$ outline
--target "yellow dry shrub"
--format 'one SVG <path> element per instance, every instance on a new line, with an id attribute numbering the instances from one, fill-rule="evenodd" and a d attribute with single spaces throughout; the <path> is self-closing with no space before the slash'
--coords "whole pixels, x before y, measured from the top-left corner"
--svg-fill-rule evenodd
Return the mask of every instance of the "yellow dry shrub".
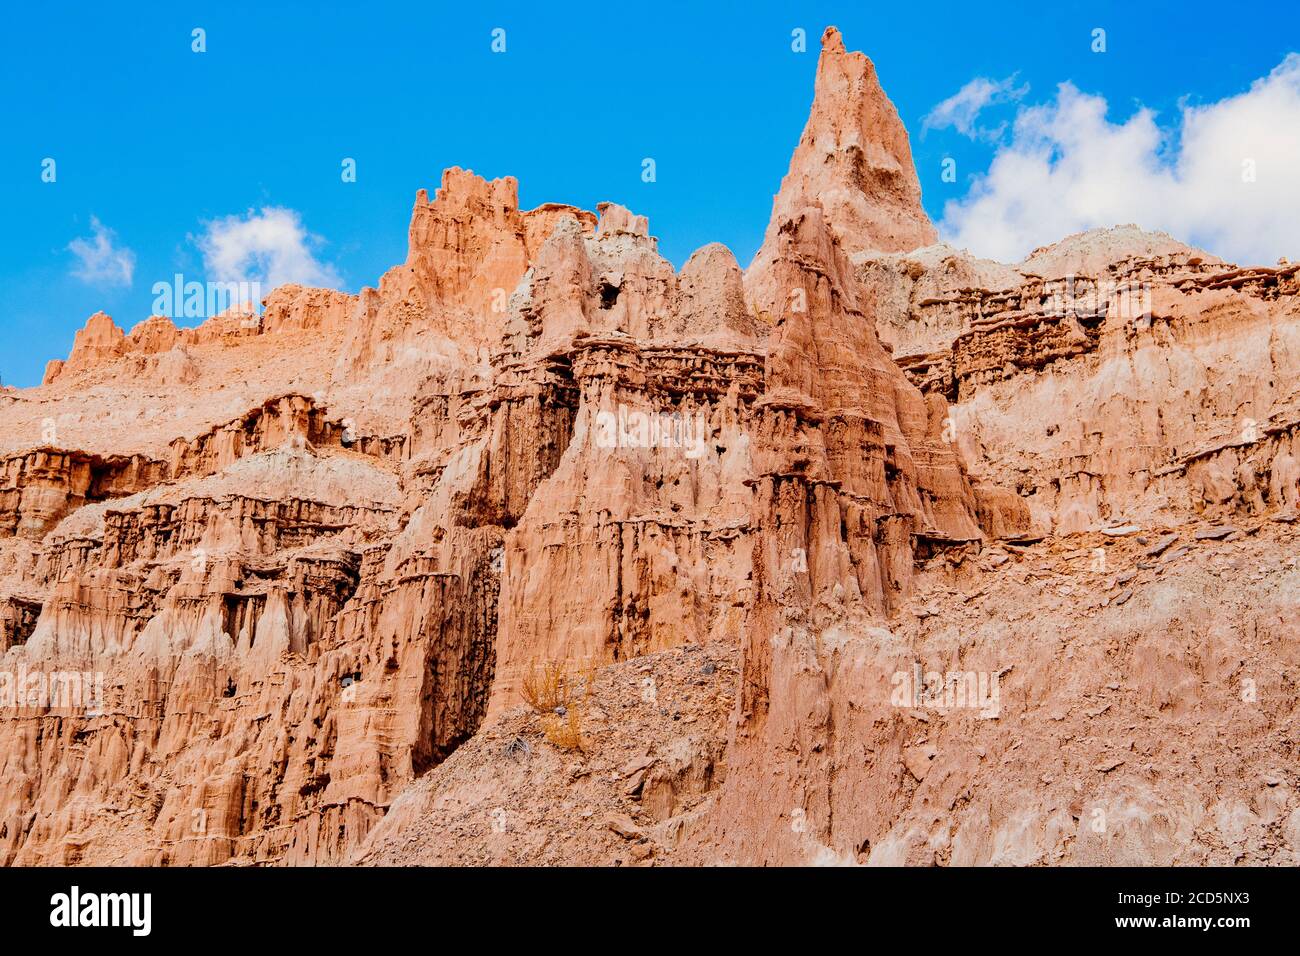
<path id="1" fill-rule="evenodd" d="M 583 751 L 583 746 L 581 705 L 576 704 L 567 708 L 563 716 L 554 713 L 543 716 L 542 723 L 545 736 L 548 742 L 561 749 Z"/>
<path id="2" fill-rule="evenodd" d="M 578 677 L 571 673 L 569 663 L 560 661 L 533 662 L 521 683 L 521 695 L 530 708 L 540 716 L 546 739 L 558 748 L 569 750 L 583 750 L 583 712 L 595 682 L 595 665 L 588 665 Z M 564 713 L 556 713 L 562 707 Z"/>
<path id="3" fill-rule="evenodd" d="M 540 664 L 534 663 L 522 680 L 521 694 L 525 702 L 535 711 L 541 714 L 550 714 L 559 706 L 567 707 L 572 695 L 571 681 L 566 663 L 558 661 L 553 661 Z"/>

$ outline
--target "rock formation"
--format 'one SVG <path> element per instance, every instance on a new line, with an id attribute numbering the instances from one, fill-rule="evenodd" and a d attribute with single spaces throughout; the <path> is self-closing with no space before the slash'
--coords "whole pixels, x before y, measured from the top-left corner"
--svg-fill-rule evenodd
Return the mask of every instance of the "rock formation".
<path id="1" fill-rule="evenodd" d="M 765 286 L 773 261 L 779 256 L 781 226 L 812 202 L 820 204 L 849 257 L 868 250 L 887 252 L 909 251 L 933 243 L 938 235 L 921 205 L 921 193 L 905 127 L 880 84 L 873 63 L 861 53 L 847 51 L 836 27 L 824 31 L 810 115 L 777 196 L 765 239 L 747 274 L 747 284 Z"/>
<path id="2" fill-rule="evenodd" d="M 518 207 L 517 182 L 448 169 L 432 201 L 421 189 L 412 212 L 407 260 L 357 295 L 290 285 L 187 329 L 157 315 L 126 331 L 98 312 L 38 388 L 0 394 L 0 857 L 6 864 L 661 863 L 1300 863 L 1300 783 L 1293 770 L 1297 505 L 1300 501 L 1300 266 L 1238 268 L 1162 235 L 1127 226 L 1070 237 L 1015 264 L 991 263 L 939 243 L 922 207 L 906 132 L 866 58 L 825 33 L 812 110 L 750 269 L 713 243 L 676 269 L 660 255 L 646 219 L 619 205 Z"/>

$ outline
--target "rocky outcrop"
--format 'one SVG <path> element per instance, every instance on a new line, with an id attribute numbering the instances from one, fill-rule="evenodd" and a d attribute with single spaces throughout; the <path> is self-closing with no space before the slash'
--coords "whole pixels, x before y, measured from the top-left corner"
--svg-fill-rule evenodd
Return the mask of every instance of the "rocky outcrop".
<path id="1" fill-rule="evenodd" d="M 344 331 L 348 325 L 357 306 L 358 297 L 333 290 L 309 288 L 294 284 L 277 287 L 265 300 L 260 326 L 263 331 L 270 334 L 292 330 L 315 330 L 326 333 Z"/>
<path id="2" fill-rule="evenodd" d="M 1235 510 L 1257 513 L 1287 504 L 1289 436 L 1294 418 L 1296 369 L 1288 342 L 1297 307 L 1297 266 L 1240 269 L 1190 249 L 1149 257 L 1128 254 L 1111 231 L 1074 237 L 1053 254 L 1064 260 L 1111 258 L 1096 274 L 1044 278 L 1026 273 L 1018 284 L 998 290 L 961 288 L 916 299 L 892 327 L 898 362 L 920 388 L 953 401 L 953 435 L 983 479 L 1020 490 L 1041 525 L 1070 533 L 1157 515 Z M 1120 230 L 1124 243 L 1137 240 Z"/>
<path id="3" fill-rule="evenodd" d="M 72 351 L 62 367 L 64 372 L 92 366 L 119 356 L 125 344 L 125 333 L 113 321 L 111 317 L 102 312 L 97 312 L 88 319 L 85 327 L 76 334 Z"/>
<path id="4" fill-rule="evenodd" d="M 386 272 L 377 289 L 363 289 L 358 313 L 349 332 L 342 361 L 352 372 L 384 363 L 427 365 L 430 361 L 447 360 L 456 365 L 474 361 L 479 352 L 499 343 L 509 300 L 537 252 L 558 222 L 574 222 L 589 230 L 596 224 L 593 214 L 558 204 L 547 204 L 530 211 L 519 210 L 517 181 L 511 176 L 487 182 L 468 171 L 448 168 L 433 201 L 420 189 L 411 218 L 407 262 Z"/>
<path id="5" fill-rule="evenodd" d="M 173 380 L 182 385 L 192 384 L 196 379 L 188 367 L 191 361 L 188 347 L 231 341 L 253 335 L 261 330 L 261 320 L 250 303 L 229 308 L 194 328 L 180 328 L 168 317 L 155 315 L 138 324 L 127 334 L 103 311 L 92 315 L 84 328 L 77 333 L 72 350 L 67 360 L 52 360 L 47 367 L 43 384 L 48 385 L 112 364 L 125 357 L 133 359 L 133 368 L 151 379 Z M 302 298 L 303 289 L 290 286 L 276 292 L 274 314 L 278 316 L 289 309 L 290 300 Z M 343 300 L 352 298 L 341 293 L 328 293 L 324 290 L 311 290 Z M 307 307 L 297 303 L 299 311 Z"/>
<path id="6" fill-rule="evenodd" d="M 125 495 L 157 483 L 167 473 L 164 463 L 137 456 L 127 456 L 104 459 L 94 455 L 43 448 L 4 459 L 0 466 L 0 537 L 18 535 L 39 540 L 65 515 L 87 504 Z"/>

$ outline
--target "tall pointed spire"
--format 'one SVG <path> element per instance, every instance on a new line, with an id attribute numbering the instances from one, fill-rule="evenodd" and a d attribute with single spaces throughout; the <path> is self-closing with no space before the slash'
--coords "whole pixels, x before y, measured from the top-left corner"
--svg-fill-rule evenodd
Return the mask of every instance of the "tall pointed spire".
<path id="1" fill-rule="evenodd" d="M 880 85 L 873 63 L 863 53 L 846 51 L 840 32 L 833 25 L 824 31 L 810 115 L 774 204 L 765 240 L 750 270 L 762 274 L 772 259 L 776 237 L 781 225 L 799 214 L 808 205 L 819 204 L 848 255 L 865 250 L 906 251 L 936 242 L 936 232 L 921 204 L 921 193 L 906 131 L 895 108 Z"/>

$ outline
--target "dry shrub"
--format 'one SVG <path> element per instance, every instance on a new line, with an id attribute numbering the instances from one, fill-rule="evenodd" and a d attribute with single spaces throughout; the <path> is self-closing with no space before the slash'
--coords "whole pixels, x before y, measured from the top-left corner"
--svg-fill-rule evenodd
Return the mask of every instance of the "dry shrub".
<path id="1" fill-rule="evenodd" d="M 567 708 L 563 716 L 552 713 L 543 716 L 542 721 L 544 733 L 548 742 L 561 749 L 583 751 L 582 720 L 581 705 L 576 704 Z"/>
<path id="2" fill-rule="evenodd" d="M 545 738 L 556 747 L 568 750 L 583 750 L 583 712 L 595 682 L 595 665 L 590 665 L 577 676 L 571 673 L 569 664 L 561 661 L 550 661 L 531 665 L 521 684 L 521 696 L 533 711 L 540 715 Z"/>
<path id="3" fill-rule="evenodd" d="M 539 714 L 551 714 L 560 706 L 568 707 L 572 696 L 572 683 L 566 663 L 558 661 L 551 661 L 539 665 L 534 663 L 522 680 L 521 694 L 526 703 Z"/>
<path id="4" fill-rule="evenodd" d="M 581 670 L 580 674 L 584 690 L 584 698 L 589 698 L 593 691 L 596 679 L 596 663 L 590 662 Z"/>

